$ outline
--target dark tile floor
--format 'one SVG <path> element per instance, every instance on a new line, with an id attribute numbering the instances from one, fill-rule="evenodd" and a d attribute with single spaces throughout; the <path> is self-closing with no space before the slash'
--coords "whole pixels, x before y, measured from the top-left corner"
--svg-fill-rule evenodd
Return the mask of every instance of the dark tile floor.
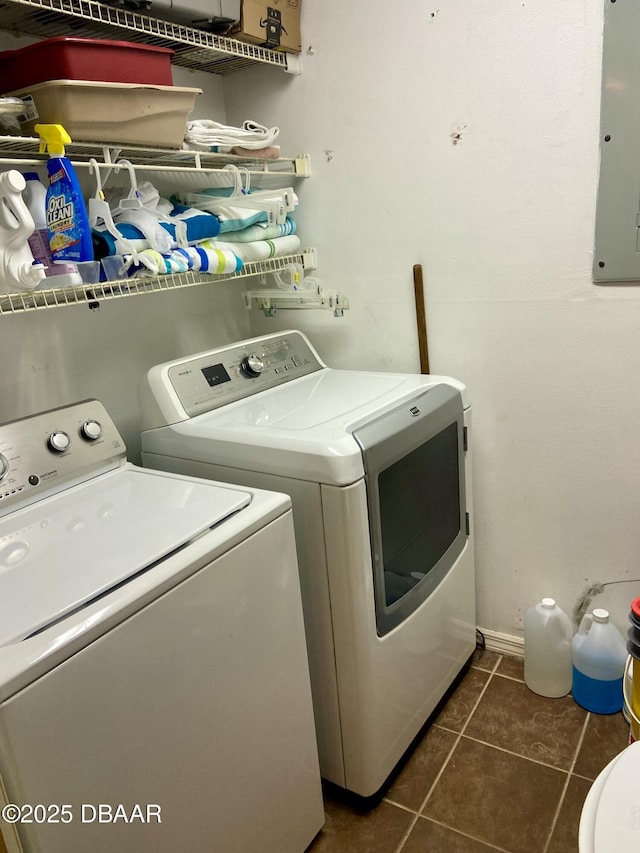
<path id="1" fill-rule="evenodd" d="M 326 825 L 309 849 L 309 853 L 504 853 L 578 853 L 578 826 L 582 805 L 591 784 L 602 768 L 628 744 L 629 729 L 621 713 L 609 716 L 592 715 L 576 705 L 571 696 L 551 700 L 532 693 L 523 682 L 523 660 L 486 651 L 476 652 L 470 666 L 378 802 L 366 809 L 334 790 L 325 789 Z"/>

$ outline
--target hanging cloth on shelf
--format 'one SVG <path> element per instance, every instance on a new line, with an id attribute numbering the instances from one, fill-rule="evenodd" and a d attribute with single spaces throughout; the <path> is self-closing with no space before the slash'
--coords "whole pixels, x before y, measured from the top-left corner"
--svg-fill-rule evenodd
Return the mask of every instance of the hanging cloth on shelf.
<path id="1" fill-rule="evenodd" d="M 105 251 L 102 256 L 110 254 L 132 254 L 137 260 L 137 247 L 133 242 L 121 234 L 113 219 L 111 208 L 105 197 L 100 167 L 94 157 L 89 160 L 91 171 L 95 174 L 96 182 L 96 191 L 94 196 L 89 199 L 87 208 L 88 212 L 88 219 L 94 241 L 96 232 L 110 236 L 114 251 Z"/>
<path id="2" fill-rule="evenodd" d="M 174 245 L 187 246 L 186 226 L 184 222 L 170 216 L 171 203 L 160 198 L 159 191 L 147 180 L 138 187 L 134 166 L 124 158 L 113 166 L 116 172 L 123 167 L 129 172 L 130 187 L 128 195 L 120 200 L 112 210 L 113 217 L 116 224 L 125 223 L 134 226 L 139 229 L 152 248 L 160 252 L 169 252 Z M 165 225 L 170 225 L 172 233 L 169 232 Z"/>
<path id="3" fill-rule="evenodd" d="M 161 198 L 157 189 L 147 180 L 138 185 L 130 161 L 122 161 L 109 168 L 115 171 L 122 166 L 128 169 L 130 177 L 130 190 L 123 199 L 117 189 L 110 190 L 111 206 L 106 198 L 97 162 L 92 158 L 91 166 L 96 175 L 97 192 L 89 202 L 89 218 L 93 236 L 95 257 L 102 257 L 119 254 L 135 254 L 144 249 L 150 248 L 166 253 L 179 246 L 185 247 L 217 236 L 220 231 L 220 222 L 214 214 L 181 205 L 174 205 L 169 200 Z"/>
<path id="4" fill-rule="evenodd" d="M 269 226 L 284 225 L 288 214 L 296 209 L 298 202 L 297 196 L 291 187 L 269 190 L 251 190 L 249 171 L 231 164 L 224 167 L 224 171 L 230 171 L 234 179 L 233 187 L 210 188 L 194 193 L 187 193 L 186 202 L 196 208 L 213 213 L 220 219 L 220 232 L 238 231 L 257 223 L 264 222 Z"/>

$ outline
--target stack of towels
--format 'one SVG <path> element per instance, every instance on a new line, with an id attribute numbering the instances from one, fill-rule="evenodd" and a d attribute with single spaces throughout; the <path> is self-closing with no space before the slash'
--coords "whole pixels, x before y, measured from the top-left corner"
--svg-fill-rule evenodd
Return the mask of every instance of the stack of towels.
<path id="1" fill-rule="evenodd" d="M 95 259 L 116 255 L 124 255 L 123 269 L 126 276 L 160 275 L 191 270 L 214 275 L 226 275 L 241 271 L 245 263 L 296 253 L 300 247 L 295 221 L 288 216 L 282 225 L 269 225 L 267 212 L 259 207 L 234 206 L 232 198 L 222 211 L 214 213 L 183 203 L 180 198 L 163 199 L 150 182 L 142 182 L 138 188 L 141 206 L 119 209 L 117 203 L 112 211 L 117 236 L 104 224 L 97 224 L 92 230 Z M 203 195 L 228 195 L 230 190 L 204 190 Z"/>

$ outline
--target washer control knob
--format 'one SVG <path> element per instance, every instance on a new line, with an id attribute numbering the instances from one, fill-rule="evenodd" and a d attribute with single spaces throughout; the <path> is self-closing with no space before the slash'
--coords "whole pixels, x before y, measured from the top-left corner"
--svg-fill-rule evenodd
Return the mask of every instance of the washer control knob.
<path id="1" fill-rule="evenodd" d="M 6 476 L 9 470 L 9 465 L 8 461 L 4 455 L 0 453 L 0 482 Z"/>
<path id="2" fill-rule="evenodd" d="M 102 436 L 103 432 L 101 424 L 94 420 L 89 420 L 84 422 L 81 428 L 81 436 L 88 441 L 96 441 Z"/>
<path id="3" fill-rule="evenodd" d="M 250 355 L 243 358 L 240 365 L 241 371 L 248 377 L 256 377 L 260 375 L 264 367 L 263 359 L 259 356 L 255 355 Z"/>
<path id="4" fill-rule="evenodd" d="M 60 431 L 58 432 L 54 432 L 49 436 L 48 445 L 50 450 L 57 453 L 62 453 L 68 449 L 71 443 L 70 439 L 67 433 Z"/>

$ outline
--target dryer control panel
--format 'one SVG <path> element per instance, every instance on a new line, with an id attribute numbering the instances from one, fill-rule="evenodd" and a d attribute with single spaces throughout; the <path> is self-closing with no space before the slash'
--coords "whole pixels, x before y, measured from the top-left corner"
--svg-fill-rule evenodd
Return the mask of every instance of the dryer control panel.
<path id="1" fill-rule="evenodd" d="M 0 425 L 0 515 L 29 498 L 37 498 L 41 494 L 94 476 L 96 471 L 120 464 L 126 457 L 126 447 L 115 425 L 101 403 L 97 400 L 89 399 L 70 406 L 58 408 Z"/>
<path id="2" fill-rule="evenodd" d="M 140 387 L 140 400 L 143 412 L 143 429 L 155 428 L 187 419 L 267 390 L 326 367 L 302 332 L 292 331 L 241 342 L 154 367 L 143 380 Z"/>

